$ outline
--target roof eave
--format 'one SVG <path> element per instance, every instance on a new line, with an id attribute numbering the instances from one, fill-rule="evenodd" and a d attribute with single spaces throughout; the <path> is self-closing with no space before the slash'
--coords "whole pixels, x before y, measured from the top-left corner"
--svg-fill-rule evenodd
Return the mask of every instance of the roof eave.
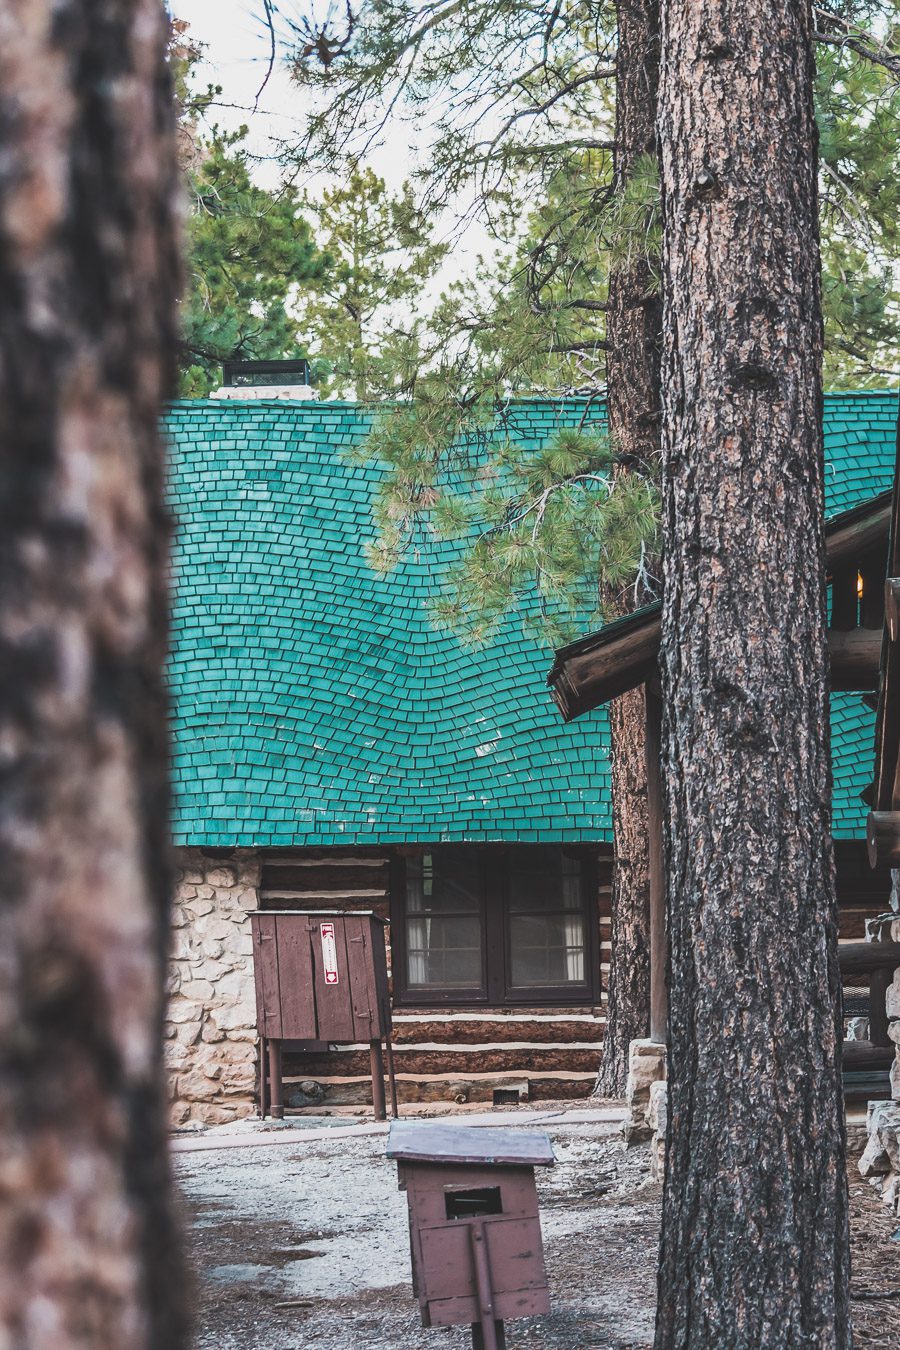
<path id="1" fill-rule="evenodd" d="M 551 694 L 566 722 L 570 721 L 643 684 L 656 671 L 661 633 L 661 602 L 657 601 L 557 650 L 548 678 Z M 892 494 L 888 490 L 833 517 L 826 525 L 826 554 L 829 571 L 886 538 L 890 529 Z"/>

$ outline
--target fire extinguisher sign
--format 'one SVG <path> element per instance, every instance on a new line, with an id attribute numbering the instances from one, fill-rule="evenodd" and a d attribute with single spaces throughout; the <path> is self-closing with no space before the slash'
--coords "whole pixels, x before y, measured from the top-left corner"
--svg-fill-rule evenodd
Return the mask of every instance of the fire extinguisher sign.
<path id="1" fill-rule="evenodd" d="M 334 923 L 327 922 L 320 924 L 324 974 L 325 985 L 336 985 L 339 981 Z"/>

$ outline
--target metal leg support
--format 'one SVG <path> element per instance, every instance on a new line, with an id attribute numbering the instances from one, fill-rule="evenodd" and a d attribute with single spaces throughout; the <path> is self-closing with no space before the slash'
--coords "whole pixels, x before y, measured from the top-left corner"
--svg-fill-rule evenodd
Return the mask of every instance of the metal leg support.
<path id="1" fill-rule="evenodd" d="M 475 1323 L 471 1325 L 473 1350 L 485 1350 L 485 1343 L 480 1323 Z M 501 1320 L 495 1320 L 494 1325 L 497 1339 L 496 1342 L 498 1350 L 506 1350 L 506 1346 L 504 1324 Z"/>
<path id="2" fill-rule="evenodd" d="M 273 1119 L 283 1119 L 284 1114 L 282 1074 L 282 1052 L 281 1041 L 274 1039 L 269 1039 L 268 1045 L 269 1077 L 271 1113 Z"/>
<path id="3" fill-rule="evenodd" d="M 389 1033 L 385 1040 L 385 1047 L 387 1063 L 392 1112 L 392 1116 L 395 1120 L 399 1116 L 397 1090 L 392 1041 Z"/>
<path id="4" fill-rule="evenodd" d="M 470 1224 L 470 1234 L 480 1317 L 478 1324 L 473 1324 L 473 1346 L 478 1350 L 501 1350 L 505 1343 L 502 1324 L 495 1318 L 494 1301 L 485 1233 L 483 1224 L 477 1222 Z M 476 1330 L 480 1333 L 476 1340 Z"/>
<path id="5" fill-rule="evenodd" d="M 384 1081 L 384 1064 L 380 1038 L 370 1041 L 370 1060 L 372 1080 L 373 1107 L 375 1119 L 382 1122 L 386 1119 L 386 1107 Z"/>

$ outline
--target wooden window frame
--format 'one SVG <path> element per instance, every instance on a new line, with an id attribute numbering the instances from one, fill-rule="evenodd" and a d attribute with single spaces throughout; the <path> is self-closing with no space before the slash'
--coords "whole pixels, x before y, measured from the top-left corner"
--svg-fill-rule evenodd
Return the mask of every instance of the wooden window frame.
<path id="1" fill-rule="evenodd" d="M 588 846 L 549 845 L 577 855 L 581 863 L 581 894 L 585 939 L 585 983 L 578 986 L 510 987 L 510 870 L 507 860 L 511 851 L 535 847 L 524 844 L 503 847 L 473 844 L 427 846 L 392 856 L 390 867 L 390 895 L 393 1002 L 396 1007 L 448 1008 L 582 1007 L 599 1006 L 601 996 L 597 853 Z M 479 990 L 407 987 L 406 900 L 406 868 L 408 855 L 439 851 L 443 848 L 470 847 L 478 851 L 482 934 L 482 985 Z"/>

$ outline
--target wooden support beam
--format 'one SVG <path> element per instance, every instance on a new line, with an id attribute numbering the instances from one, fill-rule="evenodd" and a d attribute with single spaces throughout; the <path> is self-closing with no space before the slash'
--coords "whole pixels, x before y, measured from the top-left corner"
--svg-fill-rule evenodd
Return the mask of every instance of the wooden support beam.
<path id="1" fill-rule="evenodd" d="M 900 867 L 900 811 L 870 811 L 867 818 L 866 833 L 868 855 L 871 866 L 886 865 L 892 867 Z"/>
<path id="2" fill-rule="evenodd" d="M 891 521 L 891 493 L 888 491 L 826 524 L 826 553 L 829 572 L 857 558 L 872 548 L 884 547 L 887 539 Z"/>
<path id="3" fill-rule="evenodd" d="M 830 685 L 833 690 L 842 692 L 875 690 L 878 686 L 881 654 L 881 629 L 858 628 L 848 631 L 829 630 L 828 635 L 830 658 Z"/>
<path id="4" fill-rule="evenodd" d="M 900 636 L 900 577 L 887 577 L 885 584 L 885 617 L 890 641 L 897 641 Z"/>
<path id="5" fill-rule="evenodd" d="M 891 970 L 885 967 L 870 974 L 869 1041 L 877 1047 L 893 1047 L 888 1033 L 889 1023 L 886 1004 L 888 987 L 891 982 Z"/>
<path id="6" fill-rule="evenodd" d="M 857 1072 L 869 1070 L 890 1069 L 894 1056 L 894 1047 L 875 1046 L 869 1041 L 844 1041 L 842 1052 L 843 1066 L 845 1070 Z"/>
<path id="7" fill-rule="evenodd" d="M 549 677 L 552 695 L 566 721 L 647 681 L 656 673 L 661 631 L 660 608 L 658 604 L 616 621 L 602 630 L 568 646 L 559 652 Z"/>
<path id="8" fill-rule="evenodd" d="M 900 968 L 900 942 L 852 942 L 839 944 L 838 950 L 840 971 L 842 976 L 871 974 L 877 970 Z"/>
<path id="9" fill-rule="evenodd" d="M 835 630 L 840 630 L 832 652 L 832 688 L 839 691 L 865 692 L 878 687 L 879 659 L 868 642 L 876 630 L 869 630 L 860 638 L 850 630 L 856 627 L 860 608 L 856 591 L 857 574 L 861 566 L 869 568 L 878 592 L 877 606 L 880 611 L 882 565 L 874 562 L 876 555 L 883 558 L 891 519 L 891 492 L 886 492 L 826 523 L 826 556 L 829 578 L 836 588 L 833 598 Z M 657 601 L 558 650 L 548 678 L 553 697 L 565 719 L 570 720 L 645 682 L 656 671 L 661 629 L 661 603 Z M 874 609 L 867 608 L 864 624 L 878 621 Z"/>
<path id="10" fill-rule="evenodd" d="M 666 964 L 667 960 L 665 880 L 663 853 L 663 795 L 660 757 L 662 710 L 660 695 L 649 685 L 645 686 L 646 705 L 645 747 L 648 793 L 649 866 L 650 888 L 650 1040 L 658 1044 L 667 1044 L 668 1003 L 666 980 Z"/>

